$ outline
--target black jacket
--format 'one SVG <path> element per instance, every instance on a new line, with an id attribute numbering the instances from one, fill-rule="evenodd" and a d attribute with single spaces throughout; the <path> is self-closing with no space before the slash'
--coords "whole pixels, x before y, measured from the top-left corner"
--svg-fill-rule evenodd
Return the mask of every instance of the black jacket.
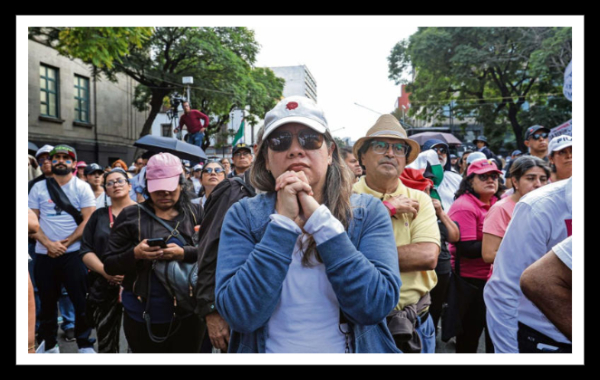
<path id="1" fill-rule="evenodd" d="M 131 291 L 135 294 L 144 298 L 147 296 L 147 286 L 148 274 L 152 267 L 152 260 L 135 260 L 133 249 L 144 239 L 151 238 L 165 238 L 169 236 L 170 232 L 147 214 L 136 205 L 126 207 L 119 215 L 111 231 L 105 256 L 104 267 L 107 274 L 114 275 L 125 275 L 123 282 L 124 289 Z M 198 257 L 198 249 L 192 245 L 195 224 L 201 224 L 203 219 L 203 210 L 201 206 L 192 204 L 191 206 L 195 216 L 196 222 L 190 213 L 181 213 L 171 221 L 164 220 L 174 228 L 179 221 L 178 231 L 186 241 L 184 248 L 184 262 L 195 262 Z M 152 207 L 147 207 L 150 211 L 154 211 Z"/>

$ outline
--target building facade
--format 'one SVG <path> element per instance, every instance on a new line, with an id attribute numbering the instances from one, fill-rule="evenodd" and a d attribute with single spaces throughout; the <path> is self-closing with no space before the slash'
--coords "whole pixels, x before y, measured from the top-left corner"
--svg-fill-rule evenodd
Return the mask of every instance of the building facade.
<path id="1" fill-rule="evenodd" d="M 91 76 L 90 67 L 79 60 L 74 60 L 61 56 L 53 49 L 33 41 L 28 40 L 28 140 L 40 147 L 47 143 L 53 145 L 64 143 L 72 146 L 76 149 L 79 161 L 96 162 L 102 166 L 108 165 L 117 159 L 122 159 L 129 165 L 134 159 L 135 148 L 133 144 L 139 137 L 149 111 L 139 112 L 132 105 L 134 90 L 137 82 L 127 76 L 118 74 L 118 81 L 113 83 L 101 78 L 96 80 Z"/>
<path id="2" fill-rule="evenodd" d="M 317 86 L 316 81 L 308 69 L 305 65 L 298 66 L 269 67 L 277 77 L 283 78 L 285 82 L 283 93 L 284 97 L 292 96 L 296 95 L 305 96 L 317 102 Z"/>

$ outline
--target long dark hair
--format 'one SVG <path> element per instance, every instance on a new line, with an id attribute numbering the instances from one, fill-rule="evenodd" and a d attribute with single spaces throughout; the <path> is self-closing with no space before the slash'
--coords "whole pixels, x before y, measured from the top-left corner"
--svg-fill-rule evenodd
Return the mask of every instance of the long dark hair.
<path id="1" fill-rule="evenodd" d="M 472 172 L 472 174 L 464 178 L 461 182 L 458 189 L 455 194 L 455 199 L 456 199 L 465 194 L 469 193 L 473 195 L 479 199 L 479 194 L 475 192 L 472 186 L 472 182 L 476 174 Z M 500 183 L 498 178 L 498 189 L 494 196 L 499 200 L 507 187 Z"/>

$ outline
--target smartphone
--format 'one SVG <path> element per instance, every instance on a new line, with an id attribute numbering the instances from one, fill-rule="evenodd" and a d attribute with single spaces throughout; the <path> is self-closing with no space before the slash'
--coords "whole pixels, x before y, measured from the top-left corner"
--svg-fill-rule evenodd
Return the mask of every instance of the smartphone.
<path id="1" fill-rule="evenodd" d="M 163 248 L 167 248 L 167 246 L 163 238 L 153 238 L 151 239 L 147 239 L 147 244 L 151 247 L 155 247 L 157 246 Z"/>

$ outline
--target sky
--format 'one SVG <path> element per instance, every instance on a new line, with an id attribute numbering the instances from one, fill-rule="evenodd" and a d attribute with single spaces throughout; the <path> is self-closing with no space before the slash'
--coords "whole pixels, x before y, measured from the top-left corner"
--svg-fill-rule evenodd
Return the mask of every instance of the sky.
<path id="1" fill-rule="evenodd" d="M 317 82 L 318 102 L 323 108 L 333 134 L 339 137 L 349 136 L 354 141 L 364 135 L 382 113 L 393 112 L 395 100 L 400 94 L 400 88 L 387 78 L 387 57 L 394 44 L 413 33 L 421 26 L 573 26 L 573 87 L 574 189 L 583 189 L 583 165 L 576 165 L 583 162 L 583 16 L 336 16 L 138 16 L 19 16 L 17 20 L 16 56 L 17 62 L 16 83 L 17 113 L 17 145 L 23 154 L 27 136 L 27 102 L 28 98 L 27 57 L 27 26 L 246 26 L 256 31 L 256 39 L 263 46 L 258 57 L 257 67 L 306 65 Z M 436 355 L 434 359 L 424 355 L 397 356 L 375 355 L 344 356 L 340 355 L 285 355 L 277 357 L 277 364 L 294 363 L 402 364 L 459 363 L 474 363 L 474 355 Z M 46 358 L 41 355 L 25 355 L 26 318 L 18 318 L 17 363 L 149 363 L 144 355 L 118 355 L 93 358 L 69 355 Z M 152 358 L 152 363 L 196 363 L 225 364 L 233 362 L 249 364 L 272 363 L 273 357 L 252 355 L 248 356 L 214 355 L 201 358 L 189 355 L 159 355 Z M 478 355 L 477 364 L 494 363 L 548 363 L 548 356 Z M 582 363 L 583 323 L 573 324 L 574 354 L 570 356 L 552 356 L 552 364 Z M 583 196 L 573 198 L 574 252 L 583 252 Z M 25 226 L 25 169 L 17 169 L 18 225 Z M 24 229 L 18 231 L 18 272 L 24 274 L 26 265 L 23 259 L 25 234 Z M 19 316 L 25 316 L 27 291 L 20 276 L 17 299 Z M 583 281 L 574 281 L 574 310 L 583 310 Z M 582 279 L 583 255 L 574 259 L 574 278 Z"/>
<path id="2" fill-rule="evenodd" d="M 396 100 L 400 94 L 400 87 L 388 78 L 387 58 L 394 45 L 416 31 L 417 27 L 392 26 L 383 27 L 362 25 L 358 22 L 352 25 L 328 26 L 321 23 L 314 27 L 299 27 L 286 31 L 287 37 L 282 37 L 277 27 L 261 26 L 254 28 L 256 40 L 262 45 L 256 65 L 262 67 L 305 65 L 314 77 L 317 85 L 317 103 L 323 108 L 331 131 L 338 137 L 349 137 L 354 141 L 363 136 L 381 114 L 393 112 Z M 282 44 L 282 40 L 290 42 Z"/>

